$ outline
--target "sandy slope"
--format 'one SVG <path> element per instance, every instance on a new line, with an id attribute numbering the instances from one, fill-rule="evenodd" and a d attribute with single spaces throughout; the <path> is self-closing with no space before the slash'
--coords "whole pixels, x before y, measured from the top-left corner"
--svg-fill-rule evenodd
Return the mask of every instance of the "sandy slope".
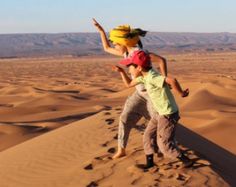
<path id="1" fill-rule="evenodd" d="M 0 172 L 2 186 L 85 186 L 93 183 L 102 186 L 128 186 L 132 185 L 145 186 L 159 184 L 162 186 L 172 186 L 170 185 L 180 186 L 185 184 L 192 186 L 198 185 L 202 186 L 206 184 L 210 186 L 228 186 L 209 166 L 209 162 L 199 157 L 192 150 L 188 151 L 189 155 L 196 160 L 195 168 L 186 170 L 180 168 L 180 163 L 176 161 L 170 161 L 166 159 L 156 158 L 157 167 L 148 172 L 144 172 L 136 167 L 136 164 L 143 163 L 144 159 L 141 140 L 141 135 L 142 129 L 138 128 L 133 131 L 129 147 L 128 156 L 122 159 L 112 160 L 110 158 L 116 146 L 117 120 L 119 113 L 119 107 L 114 109 L 101 112 L 93 116 L 38 137 L 7 150 L 0 154 L 0 161 L 2 170 Z M 108 118 L 113 123 L 107 124 Z"/>
<path id="2" fill-rule="evenodd" d="M 155 158 L 157 166 L 148 172 L 144 172 L 135 166 L 145 161 L 142 148 L 142 133 L 146 122 L 143 119 L 131 133 L 127 157 L 116 160 L 110 159 L 115 150 L 117 142 L 117 131 L 119 115 L 126 97 L 132 93 L 132 89 L 125 90 L 117 74 L 110 72 L 110 65 L 118 61 L 119 59 L 87 57 L 79 59 L 70 58 L 56 59 L 13 59 L 0 61 L 0 142 L 0 163 L 1 167 L 0 174 L 0 182 L 1 186 L 101 186 L 188 186 L 236 186 L 235 177 L 236 161 L 235 157 L 236 149 L 235 128 L 236 99 L 236 85 L 235 76 L 236 72 L 235 53 L 228 54 L 201 54 L 171 55 L 167 56 L 169 60 L 169 72 L 178 78 L 184 87 L 189 87 L 191 92 L 190 96 L 184 99 L 176 96 L 181 110 L 182 118 L 177 133 L 177 140 L 188 155 L 196 161 L 192 169 L 181 169 L 180 162 L 159 158 Z"/>

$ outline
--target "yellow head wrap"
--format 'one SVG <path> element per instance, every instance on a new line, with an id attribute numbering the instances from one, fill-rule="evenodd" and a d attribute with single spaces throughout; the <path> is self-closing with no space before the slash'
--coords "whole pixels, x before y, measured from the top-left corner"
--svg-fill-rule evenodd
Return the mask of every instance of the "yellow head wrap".
<path id="1" fill-rule="evenodd" d="M 121 45 L 128 46 L 128 47 L 132 47 L 136 45 L 140 39 L 138 34 L 131 36 L 133 37 L 128 37 L 128 36 L 132 31 L 132 30 L 129 25 L 121 25 L 123 26 L 119 26 L 109 32 L 110 36 L 109 38 L 112 42 L 117 43 Z"/>

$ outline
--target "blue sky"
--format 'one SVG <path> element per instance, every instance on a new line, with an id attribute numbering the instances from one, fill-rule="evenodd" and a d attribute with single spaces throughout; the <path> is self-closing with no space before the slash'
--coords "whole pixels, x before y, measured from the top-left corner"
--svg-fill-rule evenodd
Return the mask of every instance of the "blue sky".
<path id="1" fill-rule="evenodd" d="M 236 33 L 236 10 L 236 0 L 0 0 L 0 33 L 50 33 L 73 32 L 96 32 L 91 20 L 94 16 L 104 27 L 106 31 L 118 25 L 129 24 L 134 27 L 139 27 L 149 31 L 170 32 L 231 32 Z"/>

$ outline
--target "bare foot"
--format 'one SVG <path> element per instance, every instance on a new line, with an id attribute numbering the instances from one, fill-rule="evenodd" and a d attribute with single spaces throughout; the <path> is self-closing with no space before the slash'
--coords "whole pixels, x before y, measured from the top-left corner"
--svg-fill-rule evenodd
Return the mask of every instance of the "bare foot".
<path id="1" fill-rule="evenodd" d="M 120 158 L 126 156 L 126 153 L 124 148 L 118 148 L 118 150 L 116 154 L 111 158 L 114 159 Z"/>

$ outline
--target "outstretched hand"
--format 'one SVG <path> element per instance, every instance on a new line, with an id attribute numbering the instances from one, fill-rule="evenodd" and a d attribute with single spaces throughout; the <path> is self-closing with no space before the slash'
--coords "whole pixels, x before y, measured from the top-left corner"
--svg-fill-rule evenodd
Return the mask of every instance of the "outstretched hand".
<path id="1" fill-rule="evenodd" d="M 94 19 L 96 18 L 94 18 L 92 19 L 95 26 L 99 31 L 103 31 L 103 29 L 101 25 Z"/>
<path id="2" fill-rule="evenodd" d="M 112 70 L 116 72 L 123 72 L 124 71 L 123 68 L 120 67 L 116 65 L 117 66 L 112 66 Z"/>

